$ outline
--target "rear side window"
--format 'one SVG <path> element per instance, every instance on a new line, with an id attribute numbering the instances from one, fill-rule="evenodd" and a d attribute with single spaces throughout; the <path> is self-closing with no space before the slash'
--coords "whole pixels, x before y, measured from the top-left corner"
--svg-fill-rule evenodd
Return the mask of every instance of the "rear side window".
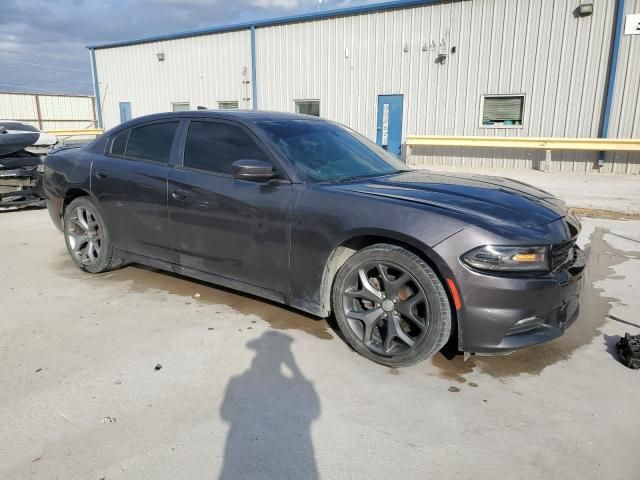
<path id="1" fill-rule="evenodd" d="M 269 161 L 265 154 L 247 132 L 239 127 L 222 123 L 202 122 L 191 122 L 189 128 L 186 141 L 184 159 L 184 166 L 216 173 L 231 174 L 231 166 L 236 160 L 247 159 Z"/>
<path id="2" fill-rule="evenodd" d="M 122 132 L 115 136 L 112 140 L 109 152 L 110 154 L 124 156 L 128 138 L 129 136 L 130 130 L 125 130 L 127 131 Z"/>
<path id="3" fill-rule="evenodd" d="M 173 141 L 179 122 L 169 122 L 163 123 L 153 124 L 131 129 L 128 141 L 126 145 L 126 156 L 163 163 L 168 163 L 170 158 L 170 154 Z"/>

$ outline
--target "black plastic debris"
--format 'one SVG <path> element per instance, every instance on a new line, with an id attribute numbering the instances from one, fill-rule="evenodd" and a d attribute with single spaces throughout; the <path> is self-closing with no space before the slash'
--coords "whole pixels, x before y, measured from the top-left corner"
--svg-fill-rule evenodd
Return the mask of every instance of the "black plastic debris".
<path id="1" fill-rule="evenodd" d="M 627 333 L 626 333 L 624 337 L 620 339 L 616 346 L 617 348 L 619 360 L 627 367 L 633 369 L 640 369 L 640 335 L 633 336 Z"/>
<path id="2" fill-rule="evenodd" d="M 155 370 L 158 371 L 162 369 L 162 365 L 160 364 L 158 364 L 155 366 Z"/>

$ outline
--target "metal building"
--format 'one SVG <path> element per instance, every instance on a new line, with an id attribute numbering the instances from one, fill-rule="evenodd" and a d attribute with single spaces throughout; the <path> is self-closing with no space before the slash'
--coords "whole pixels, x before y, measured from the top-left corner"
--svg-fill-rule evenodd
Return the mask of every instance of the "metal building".
<path id="1" fill-rule="evenodd" d="M 80 130 L 95 128 L 97 123 L 94 97 L 86 96 L 55 94 L 39 94 L 4 92 L 0 92 L 0 120 L 7 120 L 16 121 L 32 125 L 44 131 L 57 129 Z"/>
<path id="2" fill-rule="evenodd" d="M 99 118 L 107 129 L 133 116 L 204 106 L 211 108 L 249 108 L 317 114 L 344 123 L 398 154 L 407 135 L 640 138 L 640 63 L 640 18 L 640 0 L 409 0 L 241 24 L 90 47 Z M 421 147 L 412 151 L 411 162 L 427 165 L 437 163 L 496 167 L 537 168 L 541 162 L 542 151 Z M 598 164 L 598 152 L 567 152 L 555 154 L 553 169 L 586 172 Z M 640 174 L 640 153 L 607 152 L 601 171 Z"/>

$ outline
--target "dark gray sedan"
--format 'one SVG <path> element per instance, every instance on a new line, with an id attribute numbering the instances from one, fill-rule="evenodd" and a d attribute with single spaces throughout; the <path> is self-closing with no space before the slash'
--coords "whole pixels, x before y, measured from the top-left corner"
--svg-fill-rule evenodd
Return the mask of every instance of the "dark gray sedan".
<path id="1" fill-rule="evenodd" d="M 312 117 L 277 113 L 197 111 L 152 115 L 124 123 L 85 147 L 56 151 L 46 159 L 44 184 L 51 218 L 64 232 L 69 254 L 78 267 L 90 273 L 104 272 L 129 263 L 140 263 L 233 288 L 325 317 L 333 313 L 347 342 L 366 358 L 391 366 L 408 366 L 434 354 L 454 335 L 460 350 L 471 353 L 503 353 L 556 338 L 577 318 L 585 257 L 575 243 L 580 227 L 560 200 L 531 186 L 500 178 L 415 171 L 363 137 L 338 124 Z"/>

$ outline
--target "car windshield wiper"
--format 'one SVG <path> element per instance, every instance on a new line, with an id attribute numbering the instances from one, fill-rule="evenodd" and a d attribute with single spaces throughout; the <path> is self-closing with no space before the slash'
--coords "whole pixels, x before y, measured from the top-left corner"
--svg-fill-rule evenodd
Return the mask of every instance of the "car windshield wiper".
<path id="1" fill-rule="evenodd" d="M 378 177 L 388 175 L 388 174 L 383 173 L 379 172 L 379 173 L 364 175 L 357 175 L 339 178 L 332 181 L 338 183 L 357 180 Z"/>

